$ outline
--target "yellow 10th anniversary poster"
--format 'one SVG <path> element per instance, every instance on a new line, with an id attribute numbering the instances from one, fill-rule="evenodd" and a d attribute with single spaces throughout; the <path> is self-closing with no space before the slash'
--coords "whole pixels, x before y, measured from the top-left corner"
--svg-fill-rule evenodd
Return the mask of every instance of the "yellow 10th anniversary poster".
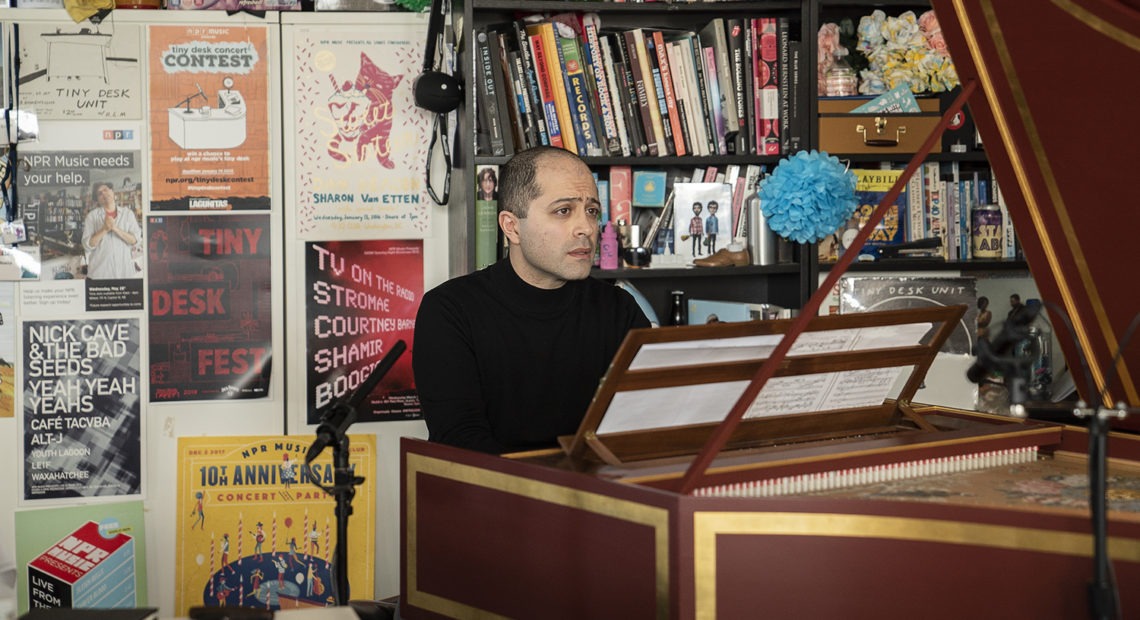
<path id="1" fill-rule="evenodd" d="M 247 436 L 239 437 L 180 437 L 176 558 L 176 614 L 184 616 L 195 606 L 259 607 L 272 610 L 331 606 L 336 604 L 334 572 L 337 535 L 334 497 L 314 484 L 333 489 L 334 477 L 332 449 L 326 449 L 307 469 L 303 463 L 312 439 L 305 436 Z M 350 435 L 349 461 L 354 473 L 365 479 L 356 489 L 347 531 L 350 596 L 354 599 L 373 598 L 375 538 L 375 437 L 371 435 Z"/>

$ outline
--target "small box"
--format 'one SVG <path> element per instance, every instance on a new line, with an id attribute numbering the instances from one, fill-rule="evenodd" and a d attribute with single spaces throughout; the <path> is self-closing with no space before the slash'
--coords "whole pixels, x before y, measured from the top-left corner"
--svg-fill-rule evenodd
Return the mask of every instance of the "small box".
<path id="1" fill-rule="evenodd" d="M 122 532 L 105 535 L 97 522 L 88 521 L 28 563 L 28 599 L 33 607 L 66 608 L 134 608 L 136 604 L 135 545 L 133 537 Z"/>
<path id="2" fill-rule="evenodd" d="M 915 153 L 940 121 L 940 100 L 935 97 L 917 97 L 921 112 L 906 114 L 854 114 L 851 110 L 867 102 L 869 97 L 845 97 L 841 98 L 820 98 L 818 104 L 819 115 L 818 122 L 820 150 L 833 154 Z M 941 152 L 941 141 L 933 147 L 932 152 Z"/>

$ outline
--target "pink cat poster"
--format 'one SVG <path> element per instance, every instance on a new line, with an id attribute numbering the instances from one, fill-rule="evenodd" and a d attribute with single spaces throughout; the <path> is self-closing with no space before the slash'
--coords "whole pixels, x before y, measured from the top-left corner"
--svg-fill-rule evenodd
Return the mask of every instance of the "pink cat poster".
<path id="1" fill-rule="evenodd" d="M 285 91 L 293 90 L 293 114 L 292 147 L 298 236 L 308 240 L 412 239 L 430 236 L 432 201 L 425 185 L 425 169 L 433 116 L 413 103 L 412 84 L 422 67 L 426 28 L 423 19 L 375 26 L 333 25 L 296 29 L 291 47 L 293 72 Z"/>

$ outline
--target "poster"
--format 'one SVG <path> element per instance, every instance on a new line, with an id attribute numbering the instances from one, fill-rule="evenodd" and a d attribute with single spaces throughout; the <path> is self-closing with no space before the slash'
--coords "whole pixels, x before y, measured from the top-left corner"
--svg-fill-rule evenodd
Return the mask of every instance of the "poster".
<path id="1" fill-rule="evenodd" d="M 978 311 L 976 304 L 976 282 L 974 278 L 954 277 L 842 277 L 840 281 L 840 313 L 890 310 L 958 305 L 967 306 L 965 314 L 948 338 L 941 351 L 945 353 L 973 354 L 976 341 L 976 323 Z"/>
<path id="2" fill-rule="evenodd" d="M 676 255 L 684 257 L 686 263 L 690 263 L 695 259 L 706 258 L 727 247 L 732 240 L 731 206 L 732 202 L 731 186 L 724 183 L 675 183 L 674 188 L 674 250 Z"/>
<path id="3" fill-rule="evenodd" d="M 19 104 L 21 109 L 34 111 L 40 120 L 91 120 L 95 119 L 138 120 L 142 119 L 141 56 L 142 26 L 108 19 L 96 24 L 86 19 L 78 23 L 68 20 L 53 22 L 28 21 L 19 23 Z"/>
<path id="4" fill-rule="evenodd" d="M 12 418 L 15 414 L 15 365 L 18 359 L 16 344 L 15 297 L 15 284 L 10 282 L 0 282 L 0 418 Z"/>
<path id="5" fill-rule="evenodd" d="M 82 320 L 23 321 L 24 368 L 23 373 L 23 444 L 24 500 L 45 499 L 139 495 L 141 449 L 139 327 L 137 318 L 111 318 Z"/>
<path id="6" fill-rule="evenodd" d="M 87 121 L 44 124 L 45 136 L 40 142 L 21 147 L 21 155 L 28 165 L 19 169 L 16 175 L 20 212 L 27 240 L 18 247 L 38 246 L 41 281 L 61 283 L 55 287 L 71 293 L 75 306 L 66 307 L 70 311 L 138 310 L 143 308 L 144 246 L 142 231 L 141 134 L 138 123 Z M 48 312 L 61 312 L 50 303 L 42 309 Z M 26 288 L 35 289 L 38 284 L 29 284 Z"/>
<path id="7" fill-rule="evenodd" d="M 148 601 L 146 571 L 146 544 L 143 501 L 138 500 L 112 503 L 86 503 L 82 505 L 17 511 L 15 515 L 17 570 L 17 594 L 19 613 L 26 613 L 31 608 L 132 608 L 145 606 Z"/>
<path id="8" fill-rule="evenodd" d="M 190 26 L 150 26 L 150 62 L 151 211 L 199 211 L 266 210 L 270 209 L 269 128 L 267 29 L 263 26 L 194 25 Z"/>
<path id="9" fill-rule="evenodd" d="M 331 403 L 356 396 L 355 390 L 367 380 L 374 368 L 399 340 L 403 340 L 408 348 L 357 409 L 358 421 L 405 420 L 419 418 L 421 412 L 411 366 L 415 319 L 424 290 L 422 240 L 375 240 L 306 243 L 307 370 L 308 423 L 316 424 Z"/>
<path id="10" fill-rule="evenodd" d="M 338 537 L 334 498 L 316 485 L 331 488 L 334 478 L 332 450 L 326 449 L 312 463 L 312 472 L 303 466 L 313 438 L 302 436 L 246 436 L 238 437 L 179 437 L 178 462 L 175 587 L 175 615 L 186 616 L 191 606 L 255 607 L 265 609 L 322 607 L 335 605 L 335 580 L 331 573 Z M 346 535 L 349 593 L 353 600 L 373 598 L 375 538 L 375 435 L 350 435 L 348 461 L 353 473 L 365 479 L 355 489 Z"/>
<path id="11" fill-rule="evenodd" d="M 413 104 L 412 83 L 421 70 L 426 33 L 422 22 L 387 26 L 296 28 L 296 41 L 292 50 L 295 75 L 293 83 L 296 187 L 298 235 L 306 240 L 333 239 L 422 238 L 431 235 L 430 213 L 433 203 L 426 189 L 425 172 L 433 115 Z"/>
<path id="12" fill-rule="evenodd" d="M 150 358 L 150 402 L 258 398 L 267 397 L 270 383 L 272 354 L 271 341 L 272 316 L 270 215 L 249 214 L 154 216 L 148 218 L 149 269 L 148 298 Z"/>

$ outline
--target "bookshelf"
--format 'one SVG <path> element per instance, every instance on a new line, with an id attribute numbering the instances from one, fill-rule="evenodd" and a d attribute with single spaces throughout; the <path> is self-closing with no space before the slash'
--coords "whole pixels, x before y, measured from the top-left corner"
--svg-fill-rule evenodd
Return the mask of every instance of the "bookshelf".
<path id="1" fill-rule="evenodd" d="M 467 0 L 453 4 L 455 22 L 462 24 L 461 47 L 457 65 L 462 67 L 467 89 L 465 105 L 460 109 L 450 223 L 452 238 L 474 239 L 474 171 L 478 166 L 501 165 L 509 159 L 509 153 L 492 153 L 486 148 L 487 142 L 474 139 L 480 106 L 486 105 L 478 84 L 480 73 L 476 34 L 528 14 L 596 13 L 603 31 L 619 31 L 633 28 L 699 31 L 712 21 L 770 16 L 786 21 L 791 38 L 804 42 L 800 47 L 801 90 L 793 101 L 800 102 L 789 125 L 801 139 L 800 148 L 819 148 L 821 138 L 816 122 L 821 106 L 815 90 L 817 58 L 816 35 L 822 24 L 850 17 L 857 25 L 860 17 L 878 9 L 893 17 L 908 9 L 920 14 L 930 7 L 924 2 L 885 0 L 870 2 L 827 0 L 801 0 L 777 2 L 614 2 Z M 614 271 L 594 270 L 594 276 L 609 280 L 629 280 L 641 291 L 660 316 L 664 316 L 672 290 L 684 290 L 688 296 L 767 303 L 794 308 L 802 306 L 831 265 L 819 262 L 814 245 L 795 246 L 782 264 L 742 267 L 621 269 Z M 582 157 L 604 180 L 611 166 L 664 170 L 672 181 L 697 168 L 760 165 L 769 174 L 782 157 L 790 153 L 785 145 L 782 154 L 732 153 L 636 155 L 625 156 L 604 151 Z M 1023 260 L 980 261 L 897 259 L 878 263 L 856 263 L 851 271 L 958 271 L 975 274 L 1027 272 Z M 969 172 L 989 170 L 984 150 L 972 148 L 966 152 L 936 152 L 926 159 L 948 173 L 951 167 Z M 901 166 L 911 158 L 907 153 L 830 152 L 854 167 Z M 452 253 L 450 269 L 454 276 L 475 269 L 474 241 Z M 511 140 L 511 126 L 502 126 L 506 142 Z M 510 80 L 508 69 L 500 79 Z"/>

